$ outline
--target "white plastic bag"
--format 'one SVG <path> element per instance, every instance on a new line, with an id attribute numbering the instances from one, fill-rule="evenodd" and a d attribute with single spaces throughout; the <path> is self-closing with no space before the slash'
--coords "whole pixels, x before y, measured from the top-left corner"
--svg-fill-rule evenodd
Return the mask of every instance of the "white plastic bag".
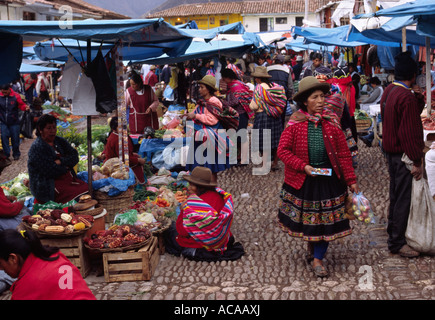
<path id="1" fill-rule="evenodd" d="M 407 228 L 405 235 L 408 245 L 420 253 L 435 255 L 435 202 L 431 194 L 428 182 L 424 177 L 419 180 L 413 179 L 410 211 Z M 403 157 L 402 160 L 406 163 L 408 168 L 412 167 L 412 161 Z"/>

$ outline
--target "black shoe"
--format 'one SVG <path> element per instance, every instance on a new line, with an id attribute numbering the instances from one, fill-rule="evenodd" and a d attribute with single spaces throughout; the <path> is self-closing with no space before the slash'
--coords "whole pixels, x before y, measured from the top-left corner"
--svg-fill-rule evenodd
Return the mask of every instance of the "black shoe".
<path id="1" fill-rule="evenodd" d="M 365 143 L 367 147 L 371 147 L 372 146 L 372 142 L 370 142 L 367 138 L 363 137 L 359 137 L 361 138 L 359 139 Z"/>

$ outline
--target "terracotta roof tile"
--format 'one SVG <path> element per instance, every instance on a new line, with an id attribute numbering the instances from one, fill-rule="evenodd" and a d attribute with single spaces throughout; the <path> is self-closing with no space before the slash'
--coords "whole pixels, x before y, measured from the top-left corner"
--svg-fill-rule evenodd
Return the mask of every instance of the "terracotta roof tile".
<path id="1" fill-rule="evenodd" d="M 210 3 L 187 4 L 178 6 L 150 14 L 146 17 L 149 18 L 183 16 L 208 15 L 238 13 L 243 14 L 288 13 L 305 12 L 305 0 L 273 0 L 271 1 L 254 1 L 232 2 Z M 331 0 L 309 0 L 309 12 L 313 12 L 317 9 L 327 4 Z"/>

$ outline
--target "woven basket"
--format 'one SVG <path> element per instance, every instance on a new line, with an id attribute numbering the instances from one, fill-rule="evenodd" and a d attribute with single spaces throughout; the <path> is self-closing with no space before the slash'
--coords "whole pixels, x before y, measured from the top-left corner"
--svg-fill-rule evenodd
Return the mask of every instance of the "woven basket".
<path id="1" fill-rule="evenodd" d="M 104 207 L 99 204 L 97 204 L 94 209 L 90 210 L 80 211 L 76 211 L 76 214 L 82 214 L 87 215 L 96 216 L 100 214 L 104 211 Z"/>
<path id="2" fill-rule="evenodd" d="M 99 191 L 94 191 L 93 198 L 97 200 L 100 205 L 106 209 L 107 213 L 105 217 L 105 223 L 113 223 L 115 215 L 122 209 L 127 208 L 131 205 L 133 201 L 134 191 L 134 187 L 129 187 L 126 191 L 122 193 L 117 196 L 108 196 L 107 193 Z"/>
<path id="3" fill-rule="evenodd" d="M 357 132 L 362 132 L 366 131 L 370 128 L 372 124 L 372 120 L 370 119 L 356 119 L 356 126 Z"/>

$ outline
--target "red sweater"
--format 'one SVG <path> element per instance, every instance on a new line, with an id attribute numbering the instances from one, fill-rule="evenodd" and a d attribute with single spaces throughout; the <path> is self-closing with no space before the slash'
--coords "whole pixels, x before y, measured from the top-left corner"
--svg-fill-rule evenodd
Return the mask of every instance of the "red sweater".
<path id="1" fill-rule="evenodd" d="M 410 90 L 403 87 L 390 84 L 385 90 L 380 102 L 381 106 L 388 96 L 388 100 L 383 111 L 381 107 L 383 133 L 383 140 L 382 142 L 384 150 L 388 153 L 404 153 L 418 166 L 420 165 L 423 157 L 424 142 L 422 121 L 420 115 L 425 104 L 423 96 L 418 99 Z M 388 93 L 395 88 L 391 95 Z"/>
<path id="2" fill-rule="evenodd" d="M 196 242 L 188 233 L 185 229 L 183 225 L 183 210 L 179 213 L 176 223 L 176 228 L 178 235 L 176 239 L 179 245 L 183 247 L 194 248 L 202 248 L 201 244 Z M 199 197 L 211 206 L 219 213 L 225 205 L 224 201 L 220 195 L 216 192 L 212 191 L 208 191 Z"/>
<path id="3" fill-rule="evenodd" d="M 118 157 L 119 157 L 119 137 L 117 133 L 113 132 L 111 132 L 107 140 L 106 146 L 105 147 L 103 153 L 105 155 L 105 159 L 104 162 L 111 158 Z M 133 153 L 133 143 L 130 137 L 128 138 L 129 144 L 129 165 L 130 167 L 138 164 L 138 159 L 139 157 Z M 124 154 L 122 160 L 124 161 Z M 124 146 L 124 141 L 123 144 Z"/>
<path id="4" fill-rule="evenodd" d="M 304 167 L 309 164 L 308 139 L 308 120 L 300 123 L 291 125 L 284 130 L 281 136 L 277 152 L 278 156 L 285 165 L 285 183 L 296 189 L 301 189 L 307 175 L 305 174 Z M 324 144 L 334 171 L 340 180 L 341 177 L 340 171 L 342 172 L 347 185 L 356 184 L 356 177 L 353 168 L 351 154 L 343 133 L 341 129 L 334 126 L 326 121 L 322 121 L 322 129 L 324 140 L 329 140 L 332 146 L 332 149 L 327 142 Z M 331 155 L 335 152 L 335 158 Z"/>
<path id="5" fill-rule="evenodd" d="M 8 200 L 2 188 L 0 188 L 0 218 L 8 218 L 13 217 L 19 214 L 23 207 L 23 203 L 18 201 L 14 202 L 13 203 Z"/>
<path id="6" fill-rule="evenodd" d="M 60 251 L 52 256 L 59 255 L 59 259 L 52 261 L 45 261 L 36 257 L 32 253 L 28 256 L 23 265 L 17 280 L 11 285 L 12 300 L 96 300 L 93 294 L 82 277 L 79 271 Z"/>

